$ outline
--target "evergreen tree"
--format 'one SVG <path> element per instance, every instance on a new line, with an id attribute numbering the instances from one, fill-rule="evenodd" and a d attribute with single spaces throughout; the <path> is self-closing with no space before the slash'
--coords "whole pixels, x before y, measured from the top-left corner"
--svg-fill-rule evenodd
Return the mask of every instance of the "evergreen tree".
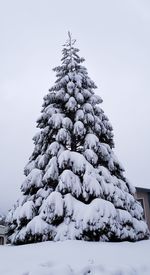
<path id="1" fill-rule="evenodd" d="M 24 171 L 26 177 L 21 187 L 22 196 L 17 202 L 9 213 L 8 220 L 10 229 L 9 233 L 11 242 L 15 244 L 21 244 L 39 241 L 73 239 L 77 239 L 97 241 L 101 240 L 106 241 L 120 241 L 127 240 L 134 241 L 147 238 L 148 234 L 148 229 L 143 217 L 143 210 L 141 206 L 134 198 L 135 189 L 127 180 L 124 175 L 124 170 L 113 151 L 114 145 L 112 127 L 107 117 L 99 104 L 103 102 L 100 97 L 94 94 L 95 84 L 89 77 L 87 70 L 82 64 L 84 59 L 80 58 L 78 54 L 79 50 L 74 46 L 75 42 L 69 32 L 68 40 L 64 46 L 62 52 L 61 66 L 54 68 L 54 72 L 56 72 L 56 80 L 55 84 L 44 98 L 41 115 L 37 122 L 37 127 L 41 129 L 33 138 L 35 146 L 34 150 Z"/>
<path id="2" fill-rule="evenodd" d="M 6 218 L 4 214 L 0 214 L 0 225 L 4 225 L 2 226 L 6 225 Z"/>

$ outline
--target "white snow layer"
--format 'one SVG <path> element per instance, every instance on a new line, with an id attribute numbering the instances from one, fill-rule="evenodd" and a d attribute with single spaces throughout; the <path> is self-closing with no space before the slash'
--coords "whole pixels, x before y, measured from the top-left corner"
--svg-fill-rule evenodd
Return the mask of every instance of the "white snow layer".
<path id="1" fill-rule="evenodd" d="M 89 275 L 150 275 L 150 263 L 149 259 L 150 251 L 150 240 L 146 241 L 142 241 L 135 243 L 130 243 L 126 242 L 122 243 L 107 243 L 99 242 L 95 243 L 91 242 L 75 241 L 53 242 L 51 241 L 42 243 L 19 246 L 9 246 L 11 245 L 0 246 L 0 274 L 3 275 Z"/>

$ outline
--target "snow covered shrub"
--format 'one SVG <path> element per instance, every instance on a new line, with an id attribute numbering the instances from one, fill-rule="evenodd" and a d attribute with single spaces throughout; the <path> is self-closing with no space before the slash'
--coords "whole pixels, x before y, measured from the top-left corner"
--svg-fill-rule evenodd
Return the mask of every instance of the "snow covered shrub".
<path id="1" fill-rule="evenodd" d="M 69 38 L 63 48 L 62 53 L 61 65 L 55 68 L 56 76 L 56 80 L 55 84 L 44 98 L 41 115 L 37 121 L 37 125 L 40 130 L 33 138 L 35 146 L 34 150 L 24 171 L 26 177 L 21 187 L 22 196 L 10 212 L 8 216 L 8 221 L 10 228 L 10 239 L 12 243 L 17 244 L 49 240 L 79 239 L 93 241 L 120 241 L 127 240 L 134 241 L 147 238 L 148 234 L 148 229 L 143 217 L 143 209 L 134 197 L 135 189 L 127 180 L 124 175 L 124 170 L 113 151 L 114 145 L 112 127 L 107 117 L 104 113 L 100 106 L 102 99 L 98 96 L 94 94 L 95 85 L 88 75 L 87 69 L 82 64 L 84 59 L 80 58 L 78 54 L 79 50 L 74 46 L 75 42 L 69 32 Z"/>

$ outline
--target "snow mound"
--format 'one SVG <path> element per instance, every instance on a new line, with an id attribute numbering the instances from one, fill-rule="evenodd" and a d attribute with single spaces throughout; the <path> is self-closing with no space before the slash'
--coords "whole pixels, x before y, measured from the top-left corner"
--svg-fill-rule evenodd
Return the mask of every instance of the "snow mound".
<path id="1" fill-rule="evenodd" d="M 103 242 L 97 243 L 78 241 L 52 242 L 47 242 L 29 245 L 19 246 L 9 246 L 11 245 L 0 246 L 0 274 L 3 275 L 150 275 L 150 263 L 149 259 L 150 249 L 150 240 L 146 241 L 141 241 L 137 243 L 130 243 L 126 242 L 122 243 L 105 243 Z"/>
<path id="2" fill-rule="evenodd" d="M 144 268 L 140 268 L 139 270 L 131 267 L 117 268 L 118 269 L 110 268 L 106 268 L 102 265 L 98 265 L 90 264 L 78 271 L 74 271 L 69 265 L 63 266 L 65 265 L 59 265 L 61 266 L 56 265 L 48 266 L 48 262 L 46 265 L 40 266 L 36 268 L 32 271 L 28 273 L 21 275 L 149 275 L 148 270 L 147 270 Z"/>

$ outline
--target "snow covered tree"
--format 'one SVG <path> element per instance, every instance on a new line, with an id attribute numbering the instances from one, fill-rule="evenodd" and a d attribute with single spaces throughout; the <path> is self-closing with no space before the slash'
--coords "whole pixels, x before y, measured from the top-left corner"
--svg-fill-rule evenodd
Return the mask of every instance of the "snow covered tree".
<path id="1" fill-rule="evenodd" d="M 37 121 L 37 127 L 41 129 L 33 138 L 35 146 L 34 150 L 24 171 L 25 179 L 21 187 L 22 196 L 17 202 L 9 213 L 7 218 L 10 229 L 9 233 L 11 242 L 15 244 L 21 244 L 40 241 L 53 240 L 77 239 L 95 241 L 120 241 L 127 240 L 134 241 L 147 238 L 148 234 L 148 229 L 143 217 L 143 210 L 141 206 L 134 198 L 135 189 L 127 180 L 124 175 L 124 170 L 113 151 L 114 145 L 112 127 L 107 117 L 104 113 L 100 106 L 102 99 L 93 92 L 96 86 L 89 76 L 86 68 L 82 64 L 85 60 L 78 55 L 79 50 L 74 46 L 75 42 L 69 32 L 67 42 L 63 47 L 62 54 L 61 65 L 55 68 L 56 76 L 56 80 L 55 84 L 44 98 L 41 115 Z"/>
<path id="2" fill-rule="evenodd" d="M 0 225 L 6 225 L 6 216 L 4 214 L 0 214 Z"/>

